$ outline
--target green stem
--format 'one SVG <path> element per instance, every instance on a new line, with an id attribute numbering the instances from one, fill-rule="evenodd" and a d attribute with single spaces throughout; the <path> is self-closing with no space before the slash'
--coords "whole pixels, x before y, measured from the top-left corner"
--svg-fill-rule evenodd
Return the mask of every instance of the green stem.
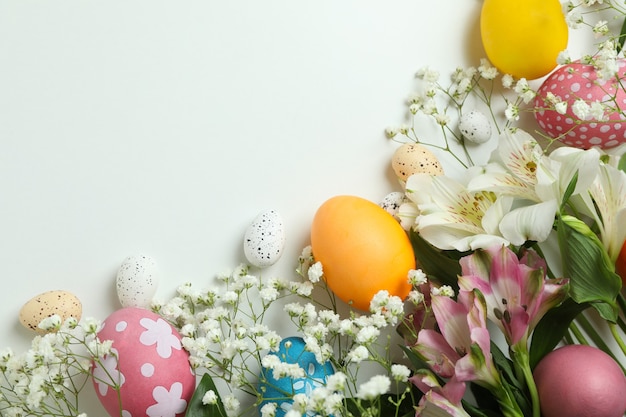
<path id="1" fill-rule="evenodd" d="M 589 321 L 585 315 L 581 313 L 577 316 L 575 320 L 579 323 L 584 331 L 591 339 L 595 345 L 606 353 L 613 357 L 616 361 L 617 359 L 609 347 L 603 339 L 598 333 Z"/>
<path id="2" fill-rule="evenodd" d="M 514 352 L 514 360 L 522 371 L 530 396 L 532 408 L 532 417 L 541 417 L 539 397 L 536 384 L 532 372 L 530 365 L 528 350 L 523 345 L 520 351 Z"/>
<path id="3" fill-rule="evenodd" d="M 626 355 L 626 344 L 619 333 L 617 327 L 614 323 L 609 323 L 609 328 L 617 344 L 620 348 L 622 352 L 622 353 Z M 619 361 L 616 362 L 620 363 Z"/>
<path id="4" fill-rule="evenodd" d="M 569 327 L 570 330 L 578 342 L 579 344 L 588 345 L 589 345 L 589 343 L 584 336 L 578 327 L 574 322 L 572 322 Z"/>

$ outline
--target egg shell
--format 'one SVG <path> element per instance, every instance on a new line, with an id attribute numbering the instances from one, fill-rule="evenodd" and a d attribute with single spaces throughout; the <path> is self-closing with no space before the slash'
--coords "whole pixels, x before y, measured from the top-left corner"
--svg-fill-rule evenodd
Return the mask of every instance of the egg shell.
<path id="1" fill-rule="evenodd" d="M 617 85 L 615 78 L 605 81 L 600 80 L 596 71 L 591 65 L 574 62 L 560 67 L 545 79 L 538 91 L 534 103 L 535 107 L 547 109 L 535 113 L 535 118 L 541 128 L 552 138 L 558 138 L 563 144 L 583 149 L 587 149 L 595 146 L 605 149 L 612 148 L 626 142 L 626 120 L 616 111 L 606 115 L 609 120 L 602 122 L 589 119 L 584 123 L 577 123 L 580 119 L 572 112 L 572 107 L 576 100 L 581 99 L 590 105 L 594 102 L 605 102 L 609 100 L 607 105 L 612 106 L 617 105 L 623 111 L 626 107 L 626 91 Z M 559 114 L 545 99 L 550 92 L 567 104 L 567 111 L 563 114 Z M 617 61 L 622 74 L 626 65 L 626 61 L 622 59 Z M 615 103 L 611 102 L 614 95 Z"/>
<path id="2" fill-rule="evenodd" d="M 541 415 L 545 417 L 622 417 L 626 411 L 626 377 L 617 362 L 609 355 L 596 347 L 587 345 L 565 345 L 550 352 L 540 360 L 533 372 L 533 376 L 536 383 L 541 409 Z"/>
<path id="3" fill-rule="evenodd" d="M 95 362 L 92 370 L 93 384 L 97 395 L 103 406 L 112 417 L 120 417 L 120 408 L 116 391 L 110 386 L 113 382 L 120 383 L 122 417 L 140 417 L 183 416 L 195 389 L 196 378 L 189 363 L 189 355 L 182 347 L 180 334 L 170 324 L 157 314 L 146 309 L 134 307 L 127 307 L 116 311 L 103 321 L 103 327 L 98 334 L 100 341 L 111 340 L 113 352 L 118 356 L 108 355 L 100 363 Z"/>
<path id="4" fill-rule="evenodd" d="M 492 137 L 492 129 L 490 121 L 485 114 L 479 111 L 471 111 L 462 115 L 459 121 L 459 129 L 464 138 L 470 142 L 479 144 L 487 142 Z"/>
<path id="5" fill-rule="evenodd" d="M 59 315 L 63 322 L 71 317 L 80 320 L 82 313 L 82 305 L 79 299 L 73 294 L 67 291 L 61 290 L 53 290 L 37 295 L 25 303 L 20 310 L 19 315 L 19 319 L 22 325 L 29 329 L 42 334 L 46 332 L 38 327 L 39 323 L 44 319 L 53 315 Z"/>
<path id="6" fill-rule="evenodd" d="M 358 310 L 368 311 L 371 299 L 381 290 L 386 290 L 391 295 L 404 299 L 411 289 L 408 279 L 408 271 L 415 268 L 415 257 L 411 243 L 406 232 L 395 218 L 377 204 L 358 196 L 340 195 L 326 200 L 316 212 L 311 225 L 311 247 L 314 258 L 322 264 L 326 283 L 336 296 Z"/>
<path id="7" fill-rule="evenodd" d="M 422 145 L 413 143 L 406 143 L 397 148 L 392 157 L 392 167 L 396 175 L 401 182 L 405 182 L 411 175 L 418 173 L 424 173 L 434 175 L 443 175 L 443 169 L 437 157 L 432 152 Z"/>
<path id="8" fill-rule="evenodd" d="M 279 357 L 282 363 L 297 364 L 307 373 L 305 378 L 274 378 L 272 369 L 262 368 L 259 379 L 259 390 L 262 394 L 262 401 L 259 406 L 259 412 L 266 403 L 277 403 L 276 417 L 283 417 L 291 409 L 293 401 L 292 397 L 296 394 L 309 394 L 313 389 L 325 385 L 327 378 L 335 372 L 332 364 L 328 361 L 322 365 L 317 361 L 314 354 L 306 350 L 304 340 L 300 337 L 289 337 L 282 340 L 276 353 L 269 353 Z"/>
<path id="9" fill-rule="evenodd" d="M 284 224 L 282 217 L 276 210 L 266 210 L 259 214 L 245 231 L 243 246 L 246 259 L 253 265 L 260 268 L 268 267 L 276 263 L 280 258 L 283 252 L 286 236 Z"/>
<path id="10" fill-rule="evenodd" d="M 380 204 L 381 208 L 382 208 L 390 214 L 395 217 L 397 214 L 400 207 L 403 203 L 407 201 L 407 198 L 404 192 L 391 192 L 385 196 L 382 200 Z"/>
<path id="11" fill-rule="evenodd" d="M 159 275 L 159 271 L 155 261 L 151 257 L 141 255 L 139 256 L 130 256 L 124 260 L 117 272 L 116 279 L 116 288 L 119 301 L 123 307 L 141 307 L 148 308 L 158 288 Z"/>

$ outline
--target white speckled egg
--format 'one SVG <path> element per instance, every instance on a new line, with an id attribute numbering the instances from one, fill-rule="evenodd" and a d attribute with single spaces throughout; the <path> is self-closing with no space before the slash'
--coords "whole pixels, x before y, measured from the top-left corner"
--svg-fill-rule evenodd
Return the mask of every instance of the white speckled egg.
<path id="1" fill-rule="evenodd" d="M 492 137 L 492 129 L 491 124 L 487 116 L 483 113 L 479 111 L 471 111 L 462 115 L 459 122 L 459 129 L 463 137 L 468 141 L 479 144 L 487 142 Z"/>
<path id="2" fill-rule="evenodd" d="M 618 59 L 617 63 L 619 67 L 620 81 L 615 77 L 608 80 L 602 80 L 595 68 L 591 65 L 583 64 L 578 61 L 561 66 L 546 78 L 537 92 L 535 99 L 534 106 L 542 110 L 534 113 L 536 120 L 540 126 L 550 137 L 555 138 L 567 145 L 583 149 L 587 149 L 595 146 L 604 149 L 614 148 L 626 142 L 626 120 L 623 115 L 626 105 L 626 92 L 623 87 L 623 74 L 626 67 L 626 59 Z M 572 108 L 578 101 L 589 107 L 597 103 L 603 103 L 605 107 L 604 120 L 595 120 L 590 114 L 581 121 L 579 117 L 581 112 L 575 113 Z M 553 104 L 555 99 L 567 104 L 566 112 L 558 112 Z"/>
<path id="3" fill-rule="evenodd" d="M 398 148 L 394 153 L 392 159 L 392 168 L 402 184 L 412 175 L 418 173 L 425 173 L 433 175 L 442 175 L 443 171 L 442 167 L 437 157 L 425 147 L 419 144 L 413 143 L 405 143 Z"/>
<path id="4" fill-rule="evenodd" d="M 64 321 L 71 317 L 80 320 L 82 313 L 82 305 L 79 299 L 73 294 L 67 291 L 61 290 L 53 290 L 35 296 L 24 304 L 19 313 L 19 319 L 22 325 L 31 330 L 41 333 L 46 332 L 38 327 L 39 323 L 46 318 L 56 314 Z"/>
<path id="5" fill-rule="evenodd" d="M 97 334 L 100 340 L 110 340 L 112 344 L 112 352 L 116 355 L 108 355 L 96 362 L 92 368 L 93 383 L 98 397 L 104 407 L 112 417 L 166 416 L 171 417 L 180 417 L 184 415 L 195 388 L 196 378 L 189 362 L 189 354 L 182 346 L 181 336 L 175 328 L 156 313 L 142 308 L 128 307 L 116 311 L 104 320 L 102 330 Z M 111 386 L 120 385 L 119 393 Z"/>
<path id="6" fill-rule="evenodd" d="M 149 307 L 158 287 L 158 278 L 159 272 L 155 262 L 151 257 L 139 255 L 126 258 L 118 270 L 116 280 L 117 295 L 120 302 L 123 307 Z"/>
<path id="7" fill-rule="evenodd" d="M 380 204 L 381 207 L 390 214 L 395 217 L 397 214 L 400 207 L 403 203 L 407 201 L 405 193 L 401 192 L 391 192 L 384 197 Z"/>
<path id="8" fill-rule="evenodd" d="M 262 268 L 270 266 L 277 262 L 281 256 L 285 245 L 285 232 L 284 223 L 279 213 L 274 210 L 268 210 L 260 213 L 245 231 L 243 244 L 245 257 L 251 264 L 257 267 Z"/>
<path id="9" fill-rule="evenodd" d="M 287 377 L 275 378 L 271 369 L 262 368 L 259 380 L 259 390 L 262 394 L 262 401 L 259 406 L 259 411 L 267 403 L 277 403 L 276 417 L 284 417 L 293 404 L 293 394 L 309 394 L 312 390 L 325 384 L 328 377 L 335 373 L 332 364 L 328 361 L 322 364 L 317 361 L 314 354 L 306 350 L 304 340 L 300 337 L 290 337 L 282 340 L 277 353 L 270 353 L 270 355 L 276 355 L 282 363 L 297 364 L 305 371 L 306 376 L 302 378 L 293 378 Z"/>

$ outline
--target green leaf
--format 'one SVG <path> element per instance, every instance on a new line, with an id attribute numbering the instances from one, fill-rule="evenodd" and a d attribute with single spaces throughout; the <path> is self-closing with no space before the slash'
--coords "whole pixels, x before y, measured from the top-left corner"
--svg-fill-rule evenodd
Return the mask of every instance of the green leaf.
<path id="1" fill-rule="evenodd" d="M 626 18 L 622 23 L 622 24 L 616 50 L 617 50 L 618 54 L 622 49 L 624 45 L 624 42 L 626 38 Z"/>
<path id="2" fill-rule="evenodd" d="M 568 278 L 570 287 L 569 294 L 577 304 L 588 303 L 595 308 L 604 319 L 613 322 L 617 321 L 618 308 L 616 299 L 621 287 L 621 279 L 615 272 L 607 252 L 598 238 L 584 222 L 577 218 L 567 215 L 557 217 L 557 228 L 560 252 L 563 264 L 564 276 Z"/>
<path id="3" fill-rule="evenodd" d="M 416 260 L 419 267 L 431 278 L 433 278 L 442 284 L 449 285 L 457 291 L 458 287 L 457 277 L 461 274 L 461 268 L 458 260 L 465 254 L 455 251 L 442 251 L 434 247 L 420 236 L 417 232 L 411 230 L 409 235 L 414 251 Z"/>
<path id="4" fill-rule="evenodd" d="M 554 349 L 557 344 L 562 340 L 566 333 L 571 322 L 583 311 L 590 306 L 587 304 L 579 304 L 569 298 L 560 305 L 551 309 L 544 315 L 535 328 L 532 337 L 529 355 L 530 367 L 534 368 L 539 361 L 547 354 Z"/>
<path id="5" fill-rule="evenodd" d="M 626 153 L 620 157 L 620 159 L 618 165 L 618 169 L 619 169 L 624 172 L 626 172 Z M 626 18 L 625 20 L 625 25 L 626 23 Z M 623 36 L 622 39 L 624 39 Z"/>
<path id="6" fill-rule="evenodd" d="M 215 385 L 210 375 L 205 373 L 193 394 L 186 412 L 185 417 L 226 417 L 226 412 L 223 403 Z M 217 403 L 204 405 L 202 401 L 203 398 L 206 393 L 211 390 L 215 392 L 217 396 Z"/>
<path id="7" fill-rule="evenodd" d="M 569 199 L 575 190 L 578 180 L 579 171 L 576 171 L 568 185 L 564 193 L 564 194 L 561 205 L 561 211 L 563 210 L 567 203 Z"/>

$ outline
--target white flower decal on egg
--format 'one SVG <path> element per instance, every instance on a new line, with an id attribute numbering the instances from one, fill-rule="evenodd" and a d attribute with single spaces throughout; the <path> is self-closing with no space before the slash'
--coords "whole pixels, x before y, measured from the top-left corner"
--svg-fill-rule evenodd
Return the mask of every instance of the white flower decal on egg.
<path id="1" fill-rule="evenodd" d="M 125 383 L 125 376 L 117 369 L 118 359 L 117 361 L 118 354 L 117 350 L 112 349 L 112 355 L 108 355 L 100 361 L 96 363 L 93 372 L 93 377 L 98 386 L 99 393 L 103 396 L 107 394 L 108 388 L 117 385 L 120 387 Z"/>
<path id="2" fill-rule="evenodd" d="M 155 387 L 153 391 L 153 397 L 156 403 L 147 408 L 146 413 L 149 417 L 175 417 L 176 415 L 184 412 L 187 406 L 187 401 L 182 398 L 183 386 L 180 382 L 174 382 L 171 386 L 169 390 L 162 386 Z"/>
<path id="3" fill-rule="evenodd" d="M 169 358 L 172 353 L 172 349 L 181 350 L 182 346 L 180 340 L 172 333 L 172 328 L 165 320 L 161 319 L 154 320 L 147 318 L 142 318 L 140 321 L 140 325 L 146 329 L 140 336 L 140 342 L 145 345 L 148 346 L 156 345 L 156 350 L 160 357 L 165 358 Z"/>

